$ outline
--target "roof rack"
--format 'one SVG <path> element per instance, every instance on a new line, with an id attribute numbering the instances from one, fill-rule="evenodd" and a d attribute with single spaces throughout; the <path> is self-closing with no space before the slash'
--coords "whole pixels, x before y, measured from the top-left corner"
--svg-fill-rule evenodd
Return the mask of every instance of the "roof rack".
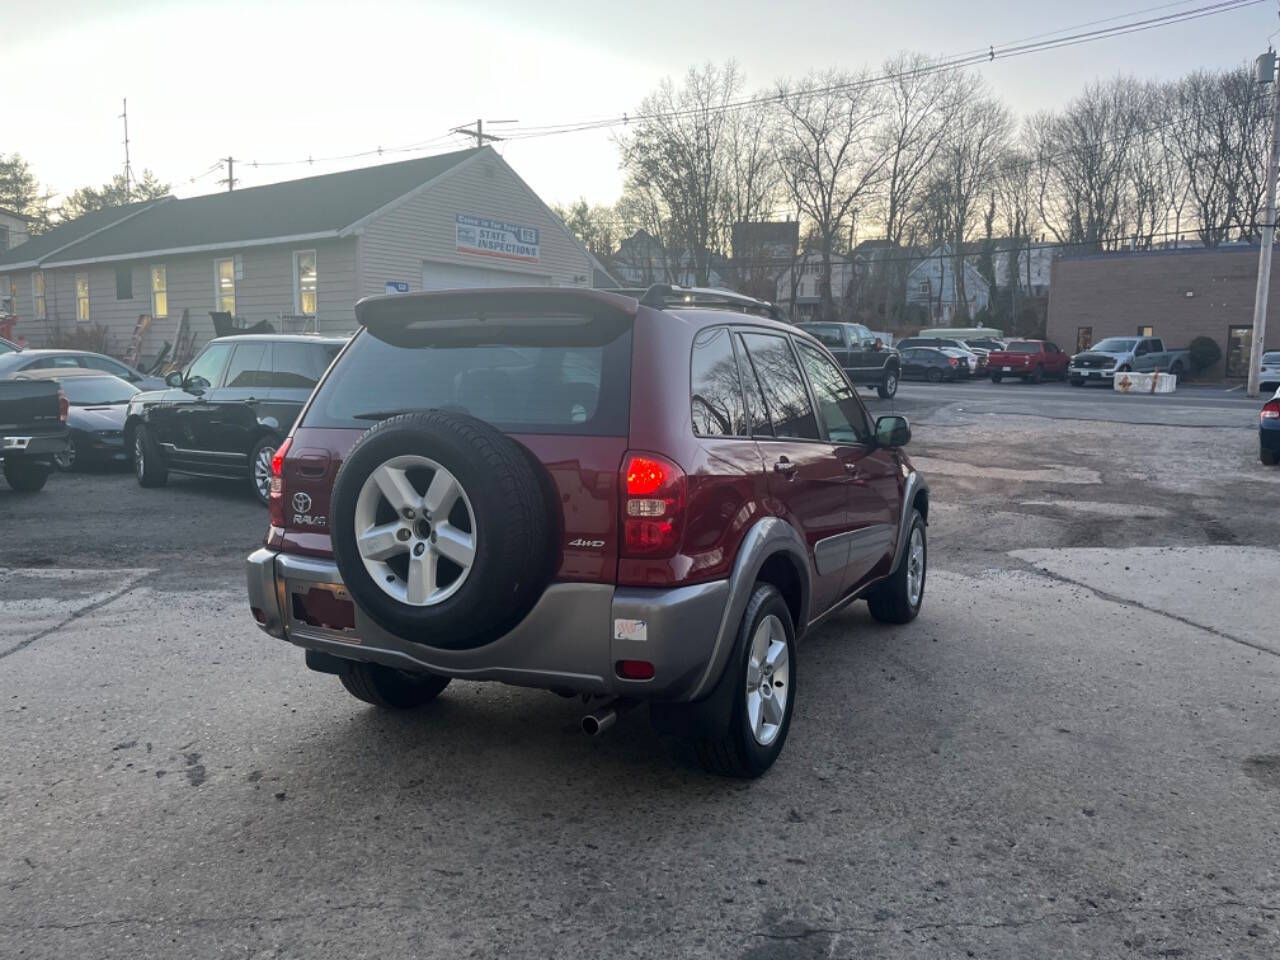
<path id="1" fill-rule="evenodd" d="M 683 287 L 659 282 L 643 290 L 637 288 L 612 291 L 627 296 L 635 296 L 641 304 L 659 309 L 674 307 L 726 307 L 735 309 L 741 312 L 763 316 L 780 321 L 784 320 L 782 311 L 773 303 L 728 290 L 711 288 Z"/>

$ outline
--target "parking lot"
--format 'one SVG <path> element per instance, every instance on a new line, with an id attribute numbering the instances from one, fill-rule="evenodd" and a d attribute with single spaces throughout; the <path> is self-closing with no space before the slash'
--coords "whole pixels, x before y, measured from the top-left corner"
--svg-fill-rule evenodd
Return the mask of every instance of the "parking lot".
<path id="1" fill-rule="evenodd" d="M 1280 596 L 1280 472 L 1257 463 L 1257 402 L 1217 388 L 1185 388 L 1172 397 L 1127 397 L 1055 384 L 905 385 L 895 401 L 867 400 L 872 412 L 904 412 L 913 422 L 912 457 L 932 481 L 931 566 L 923 615 L 908 627 L 882 627 L 857 603 L 801 645 L 795 722 L 785 754 L 764 779 L 745 783 L 704 775 L 683 746 L 654 737 L 641 710 L 625 715 L 606 738 L 583 737 L 578 704 L 541 691 L 455 682 L 435 705 L 406 715 L 382 715 L 344 694 L 335 678 L 305 671 L 299 650 L 261 634 L 246 609 L 241 562 L 262 536 L 266 515 L 244 488 L 186 478 L 143 491 L 128 472 L 57 475 L 38 496 L 0 495 L 0 957 L 10 957 L 867 957 L 1273 957 L 1280 953 Z"/>

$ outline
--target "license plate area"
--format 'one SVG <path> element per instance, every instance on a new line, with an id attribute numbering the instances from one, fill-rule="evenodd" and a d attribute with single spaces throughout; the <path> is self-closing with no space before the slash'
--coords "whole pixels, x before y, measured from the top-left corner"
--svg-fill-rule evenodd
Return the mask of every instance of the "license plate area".
<path id="1" fill-rule="evenodd" d="M 348 591 L 341 584 L 323 584 L 305 581 L 288 581 L 286 585 L 286 597 L 290 632 L 359 644 L 361 640 L 355 632 L 355 607 Z"/>

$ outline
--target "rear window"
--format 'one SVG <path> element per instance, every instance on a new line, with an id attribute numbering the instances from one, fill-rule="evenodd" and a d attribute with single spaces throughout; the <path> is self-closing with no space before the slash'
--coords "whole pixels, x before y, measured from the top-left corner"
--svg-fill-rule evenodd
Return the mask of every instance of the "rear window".
<path id="1" fill-rule="evenodd" d="M 307 427 L 366 427 L 400 413 L 437 409 L 468 414 L 509 432 L 620 436 L 628 432 L 631 326 L 616 316 L 538 315 L 489 314 L 480 317 L 438 317 L 363 329 L 318 389 L 304 422 Z"/>
<path id="2" fill-rule="evenodd" d="M 803 329 L 828 347 L 843 348 L 844 344 L 841 328 L 833 325 L 827 325 L 805 324 Z"/>
<path id="3" fill-rule="evenodd" d="M 1037 353 L 1041 352 L 1041 344 L 1037 342 L 1025 341 L 1016 341 L 1008 344 L 1006 348 L 1006 352 L 1021 353 Z"/>

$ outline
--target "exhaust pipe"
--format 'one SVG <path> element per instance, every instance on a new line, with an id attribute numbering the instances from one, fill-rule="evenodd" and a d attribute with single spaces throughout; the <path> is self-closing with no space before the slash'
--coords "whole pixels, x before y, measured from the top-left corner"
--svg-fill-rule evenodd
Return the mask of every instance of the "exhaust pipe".
<path id="1" fill-rule="evenodd" d="M 586 714 L 582 717 L 581 724 L 583 731 L 589 736 L 599 736 L 608 730 L 616 721 L 620 713 L 635 705 L 635 701 L 617 698 L 608 701 L 595 710 Z"/>

